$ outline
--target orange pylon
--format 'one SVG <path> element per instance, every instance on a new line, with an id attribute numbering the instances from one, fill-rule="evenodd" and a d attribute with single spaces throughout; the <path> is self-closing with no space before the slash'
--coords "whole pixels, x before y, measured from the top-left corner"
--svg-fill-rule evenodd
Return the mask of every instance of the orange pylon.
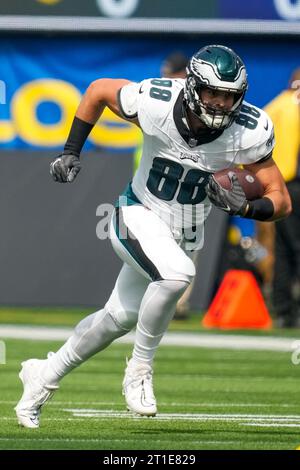
<path id="1" fill-rule="evenodd" d="M 251 272 L 242 270 L 229 270 L 225 275 L 221 284 L 202 322 L 204 326 L 209 328 L 240 329 L 246 328 L 259 329 L 269 329 L 272 325 L 272 321 L 266 306 L 262 295 L 260 289 L 254 276 Z"/>

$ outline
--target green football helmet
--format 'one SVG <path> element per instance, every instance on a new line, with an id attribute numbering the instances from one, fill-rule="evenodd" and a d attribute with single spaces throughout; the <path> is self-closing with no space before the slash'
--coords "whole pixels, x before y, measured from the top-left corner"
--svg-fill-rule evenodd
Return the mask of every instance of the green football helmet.
<path id="1" fill-rule="evenodd" d="M 187 75 L 184 94 L 185 102 L 189 109 L 208 127 L 214 129 L 224 129 L 230 126 L 239 113 L 245 93 L 248 87 L 246 70 L 244 64 L 238 55 L 230 48 L 220 45 L 210 45 L 201 49 L 193 55 L 187 67 Z M 201 99 L 201 92 L 204 87 L 232 93 L 234 94 L 234 103 L 230 110 L 224 110 L 216 108 L 212 106 L 205 106 Z"/>

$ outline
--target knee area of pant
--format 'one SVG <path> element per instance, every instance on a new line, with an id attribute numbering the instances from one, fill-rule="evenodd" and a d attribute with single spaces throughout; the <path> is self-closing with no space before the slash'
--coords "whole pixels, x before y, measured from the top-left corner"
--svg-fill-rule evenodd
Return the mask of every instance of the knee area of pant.
<path id="1" fill-rule="evenodd" d="M 183 271 L 183 270 L 170 273 L 162 279 L 162 281 L 173 282 L 177 283 L 178 287 L 180 285 L 188 287 L 193 281 L 195 277 L 196 274 L 195 269 L 193 264 L 193 269 L 192 269 L 188 272 L 187 270 Z"/>
<path id="2" fill-rule="evenodd" d="M 191 259 L 186 256 L 176 259 L 175 263 L 169 263 L 169 268 L 163 277 L 164 279 L 168 280 L 181 281 L 190 284 L 193 280 L 196 274 L 196 271 L 194 263 Z"/>
<path id="3" fill-rule="evenodd" d="M 170 279 L 162 279 L 164 280 L 157 281 L 156 284 L 160 285 L 164 290 L 169 292 L 173 294 L 177 294 L 181 295 L 186 290 L 190 283 L 186 280 Z"/>

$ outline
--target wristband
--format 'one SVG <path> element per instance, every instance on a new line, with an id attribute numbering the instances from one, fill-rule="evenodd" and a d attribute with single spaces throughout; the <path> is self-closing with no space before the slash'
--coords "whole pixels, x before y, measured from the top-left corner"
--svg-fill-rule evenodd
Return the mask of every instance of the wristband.
<path id="1" fill-rule="evenodd" d="M 248 206 L 246 210 L 246 214 L 244 216 L 245 218 L 254 219 L 262 221 L 268 220 L 269 219 L 273 216 L 274 212 L 274 206 L 272 200 L 267 197 L 262 198 L 251 201 L 248 201 Z"/>
<path id="2" fill-rule="evenodd" d="M 63 154 L 72 154 L 78 157 L 86 140 L 94 125 L 82 120 L 75 116 L 70 131 L 67 141 L 64 148 Z"/>

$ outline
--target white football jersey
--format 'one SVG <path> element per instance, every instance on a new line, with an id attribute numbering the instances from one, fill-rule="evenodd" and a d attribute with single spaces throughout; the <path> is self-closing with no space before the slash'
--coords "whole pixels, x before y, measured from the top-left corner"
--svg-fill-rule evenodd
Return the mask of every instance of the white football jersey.
<path id="1" fill-rule="evenodd" d="M 247 165 L 261 160 L 272 152 L 274 144 L 274 134 L 272 121 L 264 111 L 244 101 L 239 115 L 231 126 L 224 130 L 216 130 L 203 136 L 191 134 L 185 121 L 182 111 L 182 103 L 185 79 L 147 79 L 138 84 L 131 83 L 122 88 L 119 95 L 120 108 L 126 118 L 138 118 L 144 137 L 143 151 L 140 165 L 132 181 L 132 190 L 142 204 L 159 214 L 166 221 L 179 228 L 196 226 L 202 224 L 210 211 L 210 202 L 206 196 L 205 189 L 209 175 L 222 169 L 242 164 Z"/>

